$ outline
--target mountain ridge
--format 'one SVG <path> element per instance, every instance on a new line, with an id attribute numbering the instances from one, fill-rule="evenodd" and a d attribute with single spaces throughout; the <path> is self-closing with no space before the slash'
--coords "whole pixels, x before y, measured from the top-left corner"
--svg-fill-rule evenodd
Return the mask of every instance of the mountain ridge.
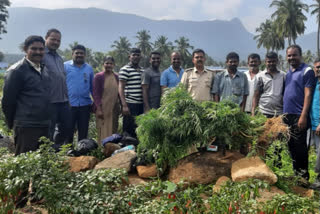
<path id="1" fill-rule="evenodd" d="M 184 36 L 189 39 L 190 44 L 196 48 L 202 48 L 211 56 L 217 60 L 224 60 L 226 54 L 232 51 L 238 52 L 242 60 L 246 60 L 246 56 L 254 51 L 264 55 L 265 49 L 257 49 L 255 40 L 253 39 L 254 35 L 248 32 L 242 23 L 239 18 L 234 18 L 229 21 L 221 20 L 194 21 L 180 20 L 155 20 L 133 14 L 129 14 L 96 8 L 85 8 L 44 9 L 28 7 L 16 7 L 14 8 L 9 8 L 9 17 L 7 25 L 7 29 L 8 33 L 1 35 L 2 39 L 0 42 L 1 51 L 8 53 L 21 53 L 18 47 L 24 40 L 28 36 L 32 34 L 40 35 L 44 36 L 46 32 L 49 28 L 58 28 L 62 33 L 62 40 L 61 49 L 68 47 L 68 45 L 76 41 L 95 51 L 110 51 L 112 43 L 121 36 L 126 36 L 134 47 L 137 40 L 135 37 L 137 32 L 144 29 L 149 31 L 151 36 L 151 42 L 154 42 L 158 36 L 165 35 L 172 42 L 182 36 Z M 315 52 L 316 40 L 312 32 L 307 40 L 301 37 L 297 40 L 307 44 L 307 48 Z"/>

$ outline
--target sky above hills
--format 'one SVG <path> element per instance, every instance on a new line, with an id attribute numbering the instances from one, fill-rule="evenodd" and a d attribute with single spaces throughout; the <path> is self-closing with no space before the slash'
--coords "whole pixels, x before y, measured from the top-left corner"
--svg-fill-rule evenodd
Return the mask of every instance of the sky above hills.
<path id="1" fill-rule="evenodd" d="M 127 13 L 134 14 L 157 20 L 164 19 L 175 19 L 196 21 L 213 20 L 217 19 L 228 20 L 237 17 L 240 19 L 249 32 L 254 33 L 256 28 L 266 19 L 270 17 L 274 10 L 273 8 L 268 8 L 272 1 L 273 0 L 190 0 L 163 0 L 159 1 L 145 0 L 61 0 L 47 1 L 45 0 L 11 0 L 11 7 L 31 7 L 51 9 L 72 8 L 83 8 L 94 7 L 102 9 L 106 9 L 115 12 Z M 306 29 L 305 33 L 315 32 L 317 29 L 316 17 L 309 14 L 306 14 L 308 18 L 306 25 Z M 301 1 L 309 5 L 314 4 L 315 0 L 303 0 Z"/>

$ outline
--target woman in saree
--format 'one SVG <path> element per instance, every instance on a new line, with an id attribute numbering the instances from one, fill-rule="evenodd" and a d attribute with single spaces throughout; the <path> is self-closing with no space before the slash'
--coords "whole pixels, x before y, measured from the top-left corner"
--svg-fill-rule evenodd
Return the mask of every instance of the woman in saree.
<path id="1" fill-rule="evenodd" d="M 96 109 L 96 123 L 98 138 L 98 142 L 100 142 L 107 137 L 117 132 L 118 128 L 118 120 L 120 112 L 120 104 L 118 94 L 118 75 L 113 71 L 115 64 L 114 58 L 110 56 L 104 57 L 103 67 L 103 71 L 96 74 L 94 78 L 93 85 L 93 97 Z"/>

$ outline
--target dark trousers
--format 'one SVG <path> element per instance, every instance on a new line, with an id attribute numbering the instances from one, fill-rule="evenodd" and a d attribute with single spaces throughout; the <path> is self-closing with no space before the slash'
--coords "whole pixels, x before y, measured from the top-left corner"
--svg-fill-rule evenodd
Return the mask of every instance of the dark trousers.
<path id="1" fill-rule="evenodd" d="M 49 127 L 15 127 L 14 130 L 14 141 L 16 148 L 15 153 L 16 157 L 17 155 L 31 151 L 35 151 L 39 148 L 42 143 L 38 139 L 43 136 L 45 137 L 49 137 L 48 136 Z M 18 197 L 15 202 L 15 205 L 17 208 L 25 206 L 28 200 L 28 191 L 29 183 L 25 183 L 23 189 L 22 187 L 21 193 Z"/>
<path id="2" fill-rule="evenodd" d="M 39 142 L 39 138 L 43 136 L 48 138 L 48 127 L 15 127 L 14 130 L 14 142 L 16 147 L 15 151 L 15 155 L 17 155 L 31 151 L 35 151 L 40 148 L 41 142 Z"/>
<path id="3" fill-rule="evenodd" d="M 71 130 L 71 126 L 70 119 L 71 121 L 70 114 L 70 109 L 69 104 L 68 102 L 64 102 L 62 103 L 53 103 L 51 104 L 52 110 L 51 124 L 49 132 L 49 136 L 50 140 L 55 142 L 55 144 L 60 145 L 68 143 L 72 143 L 68 141 L 68 136 L 69 138 Z"/>
<path id="4" fill-rule="evenodd" d="M 300 117 L 300 115 L 291 114 L 287 114 L 284 118 L 284 123 L 288 125 L 290 130 L 290 138 L 288 142 L 289 151 L 292 159 L 293 161 L 293 168 L 297 174 L 307 179 L 309 179 L 308 167 L 308 156 L 307 135 L 307 129 L 303 130 L 300 130 L 297 125 Z"/>
<path id="5" fill-rule="evenodd" d="M 71 134 L 69 137 L 69 142 L 73 142 L 74 132 L 76 127 L 78 131 L 78 141 L 85 139 L 88 137 L 88 131 L 90 116 L 91 109 L 91 105 L 86 105 L 88 106 L 71 107 Z"/>
<path id="6" fill-rule="evenodd" d="M 143 108 L 143 104 L 135 104 L 129 103 L 127 104 L 131 114 L 123 117 L 123 132 L 125 132 L 129 134 L 132 137 L 137 138 L 136 133 L 135 131 L 137 127 L 135 120 L 135 116 L 137 116 L 143 114 L 144 109 Z"/>

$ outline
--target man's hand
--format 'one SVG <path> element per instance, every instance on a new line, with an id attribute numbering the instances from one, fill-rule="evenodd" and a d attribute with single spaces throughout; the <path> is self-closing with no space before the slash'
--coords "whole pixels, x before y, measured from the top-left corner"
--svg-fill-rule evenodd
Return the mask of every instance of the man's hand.
<path id="1" fill-rule="evenodd" d="M 122 114 L 125 116 L 132 114 L 130 112 L 130 108 L 129 110 L 128 106 L 123 106 L 122 109 Z"/>
<path id="2" fill-rule="evenodd" d="M 319 124 L 316 129 L 315 134 L 319 136 L 320 136 L 320 124 Z"/>
<path id="3" fill-rule="evenodd" d="M 105 118 L 103 117 L 103 113 L 101 109 L 99 107 L 96 112 L 96 116 L 101 119 Z"/>
<path id="4" fill-rule="evenodd" d="M 298 127 L 301 131 L 302 130 L 306 129 L 307 125 L 307 117 L 305 117 L 301 115 L 298 122 Z"/>

